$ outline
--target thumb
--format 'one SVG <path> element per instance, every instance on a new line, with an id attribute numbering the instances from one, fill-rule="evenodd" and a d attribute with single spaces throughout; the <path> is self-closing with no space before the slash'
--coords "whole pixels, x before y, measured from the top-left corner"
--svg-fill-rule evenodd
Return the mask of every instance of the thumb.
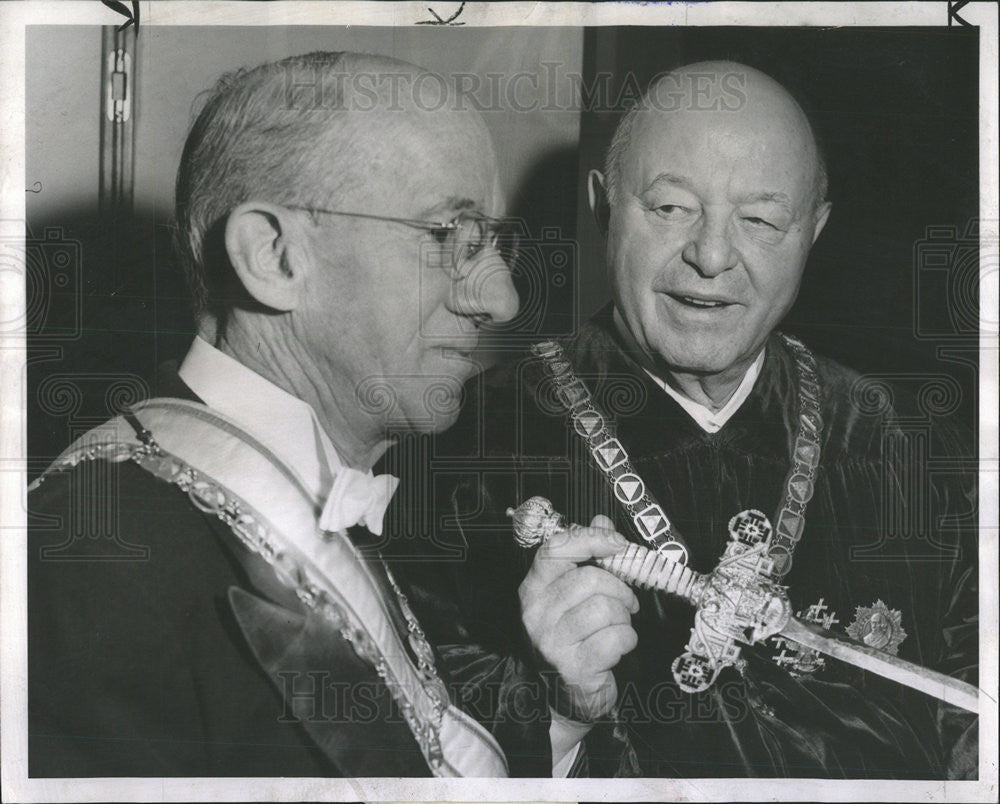
<path id="1" fill-rule="evenodd" d="M 558 568 L 563 572 L 568 571 L 572 564 L 579 564 L 597 558 L 612 556 L 626 549 L 629 543 L 627 539 L 616 532 L 612 522 L 606 517 L 599 517 L 594 520 L 599 524 L 586 527 L 573 526 L 565 535 L 561 534 L 545 543 L 536 555 L 534 566 L 540 567 L 547 563 L 558 562 L 570 562 L 567 566 Z"/>
<path id="2" fill-rule="evenodd" d="M 615 530 L 614 522 L 608 517 L 599 513 L 593 519 L 589 527 L 611 530 Z"/>

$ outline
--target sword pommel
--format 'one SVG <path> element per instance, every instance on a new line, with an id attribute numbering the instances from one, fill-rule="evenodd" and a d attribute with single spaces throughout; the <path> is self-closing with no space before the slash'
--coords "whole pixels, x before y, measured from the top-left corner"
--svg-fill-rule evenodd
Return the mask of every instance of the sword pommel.
<path id="1" fill-rule="evenodd" d="M 515 540 L 518 545 L 526 549 L 540 545 L 556 534 L 566 529 L 565 521 L 546 497 L 534 496 L 521 503 L 516 509 L 508 508 L 505 514 L 512 519 Z"/>

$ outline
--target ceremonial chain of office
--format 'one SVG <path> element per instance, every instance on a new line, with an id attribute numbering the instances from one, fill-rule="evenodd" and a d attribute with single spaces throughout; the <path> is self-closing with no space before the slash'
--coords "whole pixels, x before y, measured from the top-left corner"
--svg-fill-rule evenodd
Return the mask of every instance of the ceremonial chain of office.
<path id="1" fill-rule="evenodd" d="M 688 560 L 687 547 L 675 533 L 671 523 L 660 505 L 652 499 L 643 480 L 636 474 L 627 451 L 615 435 L 613 422 L 598 408 L 585 384 L 575 373 L 561 346 L 556 341 L 545 341 L 531 346 L 532 352 L 539 357 L 556 386 L 556 394 L 570 418 L 575 432 L 585 441 L 596 464 L 605 474 L 612 486 L 615 497 L 631 516 L 635 529 L 651 548 L 680 564 L 686 564 Z"/>
<path id="2" fill-rule="evenodd" d="M 593 460 L 612 486 L 615 497 L 628 513 L 639 535 L 656 551 L 679 563 L 686 564 L 688 559 L 687 547 L 676 533 L 662 508 L 650 495 L 644 482 L 635 471 L 627 451 L 616 436 L 613 421 L 597 406 L 584 382 L 576 375 L 561 346 L 556 341 L 545 341 L 531 346 L 532 351 L 541 361 L 556 387 L 556 395 L 570 420 L 575 433 L 586 442 Z M 769 576 L 777 582 L 788 573 L 792 564 L 792 555 L 804 531 L 806 508 L 814 492 L 816 470 L 819 464 L 823 423 L 819 407 L 821 387 L 814 356 L 802 342 L 781 332 L 781 340 L 790 350 L 795 360 L 797 379 L 798 416 L 797 429 L 791 455 L 791 467 L 786 478 L 784 498 L 777 515 L 768 555 L 774 561 Z"/>
<path id="3" fill-rule="evenodd" d="M 775 563 L 771 575 L 774 580 L 781 580 L 792 567 L 792 555 L 803 534 L 806 508 L 814 492 L 816 471 L 819 464 L 823 423 L 819 407 L 821 387 L 814 356 L 802 342 L 781 332 L 782 341 L 793 353 L 796 365 L 798 405 L 798 425 L 791 457 L 791 467 L 785 481 L 786 492 L 783 505 L 777 514 L 769 555 Z"/>

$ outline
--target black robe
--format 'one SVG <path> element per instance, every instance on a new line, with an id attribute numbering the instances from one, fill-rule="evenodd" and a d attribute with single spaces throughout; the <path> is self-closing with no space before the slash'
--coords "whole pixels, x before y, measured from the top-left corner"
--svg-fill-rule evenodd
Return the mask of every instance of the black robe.
<path id="1" fill-rule="evenodd" d="M 548 705 L 537 662 L 521 626 L 517 589 L 532 556 L 514 545 L 506 509 L 533 495 L 545 495 L 572 521 L 587 523 L 597 512 L 611 516 L 622 534 L 642 542 L 556 401 L 539 362 L 529 357 L 500 366 L 471 384 L 459 424 L 435 441 L 423 480 L 424 505 L 432 508 L 433 538 L 417 547 L 397 546 L 398 570 L 407 577 L 415 610 L 450 670 L 467 708 L 490 726 L 509 755 L 512 773 L 548 774 Z M 773 661 L 774 643 L 742 648 L 746 670 L 725 669 L 710 690 L 693 696 L 679 690 L 669 668 L 688 640 L 694 612 L 688 604 L 646 591 L 634 621 L 640 643 L 615 669 L 627 739 L 609 723 L 596 727 L 585 741 L 591 774 L 706 777 L 761 776 L 936 779 L 977 774 L 977 720 L 973 715 L 832 659 L 799 679 Z M 929 443 L 936 457 L 959 457 L 958 441 L 941 423 L 909 429 L 875 387 L 858 385 L 859 375 L 818 356 L 824 430 L 815 493 L 807 507 L 805 531 L 785 581 L 795 613 L 822 601 L 845 630 L 859 606 L 871 607 L 879 600 L 902 613 L 901 657 L 975 683 L 978 645 L 975 477 L 957 467 L 949 476 L 921 481 L 921 445 Z M 688 543 L 691 567 L 706 573 L 715 567 L 726 545 L 728 520 L 743 509 L 758 508 L 774 520 L 782 502 L 797 413 L 794 357 L 776 335 L 768 341 L 763 369 L 748 399 L 718 433 L 706 433 L 630 359 L 606 310 L 563 347 L 600 407 L 612 415 L 637 472 Z M 421 509 L 418 491 L 409 493 L 412 510 Z M 905 532 L 913 521 L 929 529 Z"/>

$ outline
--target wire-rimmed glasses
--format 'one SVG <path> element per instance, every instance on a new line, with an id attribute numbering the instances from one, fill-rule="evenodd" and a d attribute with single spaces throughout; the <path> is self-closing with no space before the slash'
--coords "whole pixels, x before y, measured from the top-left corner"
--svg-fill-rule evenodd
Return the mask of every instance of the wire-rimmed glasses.
<path id="1" fill-rule="evenodd" d="M 449 221 L 429 221 L 307 206 L 284 205 L 290 209 L 307 212 L 313 215 L 322 214 L 384 221 L 422 229 L 430 233 L 439 248 L 438 255 L 445 255 L 441 265 L 454 278 L 461 278 L 465 266 L 488 247 L 496 250 L 507 266 L 512 269 L 516 261 L 519 240 L 518 233 L 510 220 L 493 218 L 474 211 L 463 211 Z"/>

